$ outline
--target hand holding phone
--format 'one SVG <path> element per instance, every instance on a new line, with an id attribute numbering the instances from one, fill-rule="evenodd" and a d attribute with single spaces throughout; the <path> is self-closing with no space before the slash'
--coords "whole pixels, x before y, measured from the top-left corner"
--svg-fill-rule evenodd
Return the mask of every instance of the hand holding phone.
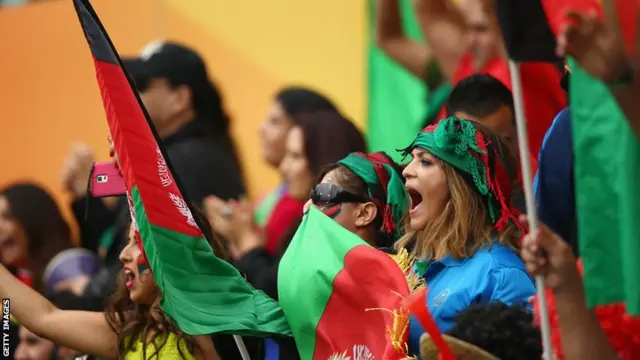
<path id="1" fill-rule="evenodd" d="M 91 196 L 98 198 L 114 196 L 122 196 L 126 194 L 126 187 L 124 178 L 115 162 L 111 161 L 112 162 L 106 162 L 94 163 L 91 175 L 90 190 Z"/>

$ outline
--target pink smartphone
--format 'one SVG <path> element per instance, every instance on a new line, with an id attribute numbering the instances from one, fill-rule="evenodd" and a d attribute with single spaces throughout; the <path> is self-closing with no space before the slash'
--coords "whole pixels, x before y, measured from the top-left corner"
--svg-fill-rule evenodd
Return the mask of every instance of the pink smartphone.
<path id="1" fill-rule="evenodd" d="M 114 162 L 103 162 L 99 163 L 94 163 L 90 181 L 90 192 L 92 196 L 98 198 L 114 196 L 121 196 L 126 194 L 126 187 L 124 178 Z"/>

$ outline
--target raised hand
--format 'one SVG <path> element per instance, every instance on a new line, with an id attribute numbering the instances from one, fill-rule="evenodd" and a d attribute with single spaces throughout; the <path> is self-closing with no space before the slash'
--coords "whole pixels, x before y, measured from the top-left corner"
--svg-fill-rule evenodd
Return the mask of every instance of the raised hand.
<path id="1" fill-rule="evenodd" d="M 79 143 L 74 143 L 72 145 L 70 154 L 65 159 L 63 166 L 61 178 L 61 185 L 64 190 L 70 192 L 76 199 L 85 196 L 89 181 L 91 169 L 94 159 L 93 153 L 87 144 Z"/>
<path id="2" fill-rule="evenodd" d="M 576 264 L 576 260 L 569 245 L 550 229 L 546 225 L 539 223 L 537 234 L 527 234 L 523 240 L 521 252 L 521 256 L 526 266 L 527 270 L 532 276 L 536 276 L 540 275 L 544 277 L 546 286 L 555 292 L 568 291 L 575 291 L 576 286 L 581 287 L 581 279 Z M 527 224 L 527 218 L 523 215 L 520 220 L 523 224 Z"/>
<path id="3" fill-rule="evenodd" d="M 578 64 L 595 77 L 609 83 L 617 82 L 625 78 L 625 76 L 631 73 L 631 65 L 625 49 L 624 41 L 612 26 L 603 23 L 598 17 L 595 11 L 585 13 L 577 11 L 568 11 L 565 16 L 566 23 L 561 28 L 557 43 L 557 54 L 561 57 L 568 55 L 574 57 Z"/>

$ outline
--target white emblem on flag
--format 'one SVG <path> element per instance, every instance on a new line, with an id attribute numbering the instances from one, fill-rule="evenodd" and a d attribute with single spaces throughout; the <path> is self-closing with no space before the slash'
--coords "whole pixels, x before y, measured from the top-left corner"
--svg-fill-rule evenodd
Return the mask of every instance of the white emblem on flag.
<path id="1" fill-rule="evenodd" d="M 350 360 L 350 358 L 351 357 L 347 356 L 347 351 L 342 352 L 344 353 L 336 353 L 331 355 L 328 359 L 329 360 Z"/>
<path id="2" fill-rule="evenodd" d="M 159 147 L 160 146 L 156 146 L 157 160 L 157 165 L 158 173 L 162 186 L 165 187 L 172 185 L 172 180 L 165 160 Z"/>
<path id="3" fill-rule="evenodd" d="M 350 357 L 348 354 L 348 350 L 346 350 L 342 353 L 335 353 L 330 356 L 327 360 L 375 360 L 375 358 L 368 347 L 365 345 L 354 345 L 352 349 L 353 352 Z"/>
<path id="4" fill-rule="evenodd" d="M 131 223 L 133 227 L 136 232 L 139 232 L 139 228 L 136 220 L 136 216 L 132 198 L 129 192 L 129 191 L 126 192 L 129 208 L 129 212 L 131 219 Z"/>
<path id="5" fill-rule="evenodd" d="M 168 193 L 170 198 L 176 207 L 176 208 L 187 220 L 187 224 L 197 229 L 199 229 L 196 223 L 193 215 L 182 197 L 172 193 Z"/>

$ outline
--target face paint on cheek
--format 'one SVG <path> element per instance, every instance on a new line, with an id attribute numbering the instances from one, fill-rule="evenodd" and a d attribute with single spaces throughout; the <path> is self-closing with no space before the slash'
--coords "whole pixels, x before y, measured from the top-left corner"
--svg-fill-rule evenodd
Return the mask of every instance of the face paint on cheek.
<path id="1" fill-rule="evenodd" d="M 144 271 L 149 269 L 145 260 L 143 256 L 141 254 L 136 261 L 137 263 L 138 272 L 141 276 L 142 275 Z"/>
<path id="2" fill-rule="evenodd" d="M 332 219 L 334 219 L 341 213 L 342 209 L 342 204 L 338 204 L 334 205 L 331 205 L 324 208 L 322 210 L 323 213 Z"/>

